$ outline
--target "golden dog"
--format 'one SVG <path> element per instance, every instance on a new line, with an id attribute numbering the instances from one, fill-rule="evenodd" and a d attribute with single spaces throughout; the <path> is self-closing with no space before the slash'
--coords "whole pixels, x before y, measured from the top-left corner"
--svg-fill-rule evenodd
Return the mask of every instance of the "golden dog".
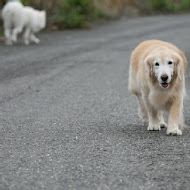
<path id="1" fill-rule="evenodd" d="M 175 46 L 169 43 L 163 41 L 155 40 L 149 40 L 143 42 L 135 48 L 131 55 L 129 77 L 129 88 L 130 92 L 134 94 L 137 98 L 139 106 L 139 115 L 143 121 L 149 120 L 148 130 L 159 130 L 163 127 L 167 127 L 167 135 L 182 135 L 183 121 L 183 102 L 185 91 L 185 79 L 184 75 L 187 63 L 186 57 L 182 51 Z M 164 110 L 169 112 L 168 125 L 164 122 L 163 114 Z"/>

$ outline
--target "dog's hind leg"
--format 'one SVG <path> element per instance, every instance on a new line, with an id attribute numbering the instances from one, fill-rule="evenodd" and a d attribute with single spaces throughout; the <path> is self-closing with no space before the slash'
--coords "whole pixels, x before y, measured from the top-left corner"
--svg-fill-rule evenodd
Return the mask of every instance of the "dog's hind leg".
<path id="1" fill-rule="evenodd" d="M 180 129 L 182 130 L 184 126 L 185 126 L 183 112 L 180 119 L 179 128 Z"/>
<path id="2" fill-rule="evenodd" d="M 6 45 L 12 45 L 11 32 L 11 28 L 5 28 L 4 35 L 5 33 L 6 42 L 5 40 Z"/>
<path id="3" fill-rule="evenodd" d="M 183 127 L 185 127 L 185 124 L 183 110 L 183 102 L 181 105 L 180 119 L 179 125 L 179 129 L 181 129 L 182 131 Z"/>
<path id="4" fill-rule="evenodd" d="M 4 21 L 4 32 L 5 38 L 6 42 L 5 40 L 6 45 L 12 45 L 11 32 L 12 32 L 11 27 L 12 29 L 12 25 L 11 21 L 10 21 L 6 19 Z"/>
<path id="5" fill-rule="evenodd" d="M 12 37 L 12 41 L 16 43 L 17 42 L 17 38 L 18 34 L 22 32 L 22 27 L 17 27 L 13 29 Z"/>
<path id="6" fill-rule="evenodd" d="M 138 114 L 139 116 L 142 120 L 144 124 L 147 123 L 148 119 L 148 116 L 146 107 L 141 93 L 136 93 L 136 95 L 138 102 L 138 106 L 139 106 L 138 110 Z"/>

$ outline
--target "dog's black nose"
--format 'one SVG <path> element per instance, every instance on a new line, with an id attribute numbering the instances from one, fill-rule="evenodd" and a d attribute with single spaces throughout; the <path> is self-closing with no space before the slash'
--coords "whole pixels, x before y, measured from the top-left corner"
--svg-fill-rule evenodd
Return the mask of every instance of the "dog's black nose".
<path id="1" fill-rule="evenodd" d="M 164 82 L 168 80 L 168 76 L 166 75 L 162 75 L 161 78 L 163 82 L 164 80 Z"/>

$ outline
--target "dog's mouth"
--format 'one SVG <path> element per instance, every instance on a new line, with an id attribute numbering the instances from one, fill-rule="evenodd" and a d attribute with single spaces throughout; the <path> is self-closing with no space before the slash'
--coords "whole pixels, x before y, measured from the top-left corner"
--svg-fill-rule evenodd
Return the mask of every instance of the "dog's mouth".
<path id="1" fill-rule="evenodd" d="M 161 83 L 161 87 L 164 88 L 168 88 L 169 87 L 169 83 Z"/>

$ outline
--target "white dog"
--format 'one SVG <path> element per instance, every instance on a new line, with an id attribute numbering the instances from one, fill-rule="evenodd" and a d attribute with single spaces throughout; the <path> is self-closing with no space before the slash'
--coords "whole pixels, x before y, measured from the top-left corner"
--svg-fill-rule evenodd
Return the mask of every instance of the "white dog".
<path id="1" fill-rule="evenodd" d="M 181 130 L 183 126 L 183 100 L 185 92 L 185 79 L 184 75 L 187 62 L 186 58 L 183 52 L 173 45 L 169 43 L 157 40 L 149 40 L 142 43 L 136 47 L 131 56 L 130 68 L 129 77 L 129 89 L 137 98 L 139 106 L 139 116 L 144 120 L 148 119 L 149 121 L 148 130 L 159 130 L 163 127 L 167 127 L 167 134 L 178 135 L 182 134 Z M 163 114 L 164 110 L 169 112 L 168 127 L 164 121 Z"/>
<path id="2" fill-rule="evenodd" d="M 12 45 L 14 41 L 16 44 L 18 34 L 22 32 L 24 29 L 24 43 L 27 45 L 31 42 L 39 43 L 40 41 L 34 34 L 45 28 L 46 22 L 46 12 L 44 11 L 39 11 L 32 8 L 23 6 L 19 1 L 12 1 L 7 3 L 4 7 L 2 11 L 2 16 L 4 23 L 4 31 L 6 39 L 6 44 L 11 45 Z"/>

